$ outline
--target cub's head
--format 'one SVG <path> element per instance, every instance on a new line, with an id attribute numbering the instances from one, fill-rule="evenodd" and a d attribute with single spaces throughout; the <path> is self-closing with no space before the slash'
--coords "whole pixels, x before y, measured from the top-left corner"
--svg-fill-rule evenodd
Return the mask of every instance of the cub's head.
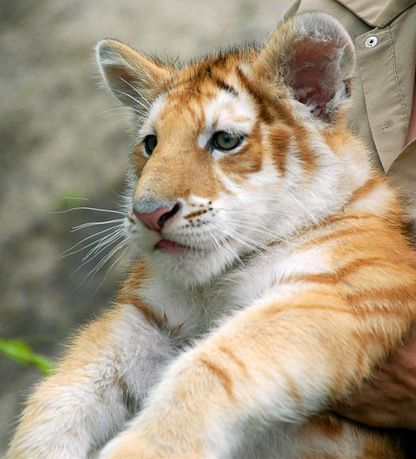
<path id="1" fill-rule="evenodd" d="M 269 244 L 289 238 L 301 228 L 336 212 L 343 204 L 355 178 L 349 177 L 345 146 L 351 139 L 345 127 L 344 105 L 348 98 L 354 63 L 354 52 L 350 38 L 337 21 L 323 13 L 306 13 L 282 24 L 271 35 L 263 48 L 245 48 L 217 54 L 181 67 L 144 55 L 116 40 L 104 40 L 97 45 L 97 59 L 104 81 L 113 94 L 134 113 L 136 130 L 131 193 L 127 218 L 127 230 L 132 243 L 158 270 L 189 284 L 204 284 L 248 253 L 265 250 Z"/>

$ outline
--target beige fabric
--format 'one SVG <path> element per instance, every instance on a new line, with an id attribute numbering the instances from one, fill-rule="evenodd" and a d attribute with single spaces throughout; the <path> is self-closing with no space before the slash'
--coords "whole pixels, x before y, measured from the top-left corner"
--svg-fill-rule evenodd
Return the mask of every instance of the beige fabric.
<path id="1" fill-rule="evenodd" d="M 392 176 L 406 194 L 415 204 L 410 206 L 411 215 L 416 219 L 416 139 L 405 147 L 412 107 L 416 67 L 416 0 L 298 0 L 285 15 L 289 17 L 298 11 L 317 10 L 324 11 L 336 17 L 347 29 L 355 43 L 357 55 L 357 68 L 352 87 L 351 127 L 367 143 L 375 164 L 383 168 L 385 172 Z"/>
<path id="2" fill-rule="evenodd" d="M 370 26 L 375 27 L 383 28 L 391 22 L 408 8 L 416 3 L 416 0 L 388 0 L 390 1 L 382 0 L 337 0 Z"/>
<path id="3" fill-rule="evenodd" d="M 387 172 L 404 147 L 408 128 L 412 104 L 415 67 L 416 45 L 416 7 L 411 7 L 383 29 L 373 29 L 355 39 L 357 55 L 357 65 L 360 75 L 371 132 L 377 151 L 385 171 Z M 366 47 L 366 41 L 370 36 L 376 37 L 378 41 L 377 46 L 370 48 Z"/>

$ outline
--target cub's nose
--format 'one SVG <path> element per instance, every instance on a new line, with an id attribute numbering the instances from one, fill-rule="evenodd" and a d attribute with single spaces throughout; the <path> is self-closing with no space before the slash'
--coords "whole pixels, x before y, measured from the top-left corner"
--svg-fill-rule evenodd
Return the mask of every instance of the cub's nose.
<path id="1" fill-rule="evenodd" d="M 147 227 L 153 230 L 162 230 L 162 229 L 168 221 L 172 220 L 173 218 L 178 212 L 181 204 L 177 203 L 170 207 L 160 207 L 155 209 L 150 212 L 142 212 L 140 208 L 141 206 L 135 204 L 133 208 L 133 212 L 136 218 L 143 222 Z"/>

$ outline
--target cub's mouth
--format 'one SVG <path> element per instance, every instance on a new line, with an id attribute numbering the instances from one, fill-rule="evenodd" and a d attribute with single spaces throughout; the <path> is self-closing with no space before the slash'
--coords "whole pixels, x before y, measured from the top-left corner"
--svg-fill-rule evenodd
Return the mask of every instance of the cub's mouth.
<path id="1" fill-rule="evenodd" d="M 154 250 L 169 254 L 184 254 L 199 253 L 208 252 L 209 250 L 208 248 L 196 247 L 193 245 L 185 245 L 170 239 L 163 238 L 157 242 L 154 246 Z"/>
<path id="2" fill-rule="evenodd" d="M 156 243 L 154 247 L 156 251 L 157 250 L 170 254 L 177 254 L 182 253 L 188 251 L 195 250 L 195 249 L 178 243 L 172 240 L 166 239 L 161 239 L 160 241 Z"/>

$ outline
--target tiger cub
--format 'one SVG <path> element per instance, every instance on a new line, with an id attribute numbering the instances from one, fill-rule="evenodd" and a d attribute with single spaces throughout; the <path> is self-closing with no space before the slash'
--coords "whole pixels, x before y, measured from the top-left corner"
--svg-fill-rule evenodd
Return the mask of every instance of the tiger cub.
<path id="1" fill-rule="evenodd" d="M 95 454 L 101 459 L 213 459 L 400 458 L 404 456 L 388 435 L 328 414 L 329 406 L 358 388 L 401 342 L 416 315 L 416 259 L 404 234 L 405 221 L 400 202 L 383 177 L 371 167 L 363 144 L 348 131 L 346 117 L 355 57 L 351 40 L 338 21 L 323 13 L 306 13 L 280 24 L 262 48 L 243 48 L 220 53 L 181 67 L 142 54 L 122 43 L 108 38 L 97 45 L 97 60 L 104 82 L 116 97 L 133 110 L 137 130 L 132 158 L 131 197 L 126 214 L 125 232 L 136 255 L 115 307 L 82 329 L 53 374 L 38 386 L 28 401 L 10 449 L 9 459 L 83 459 Z"/>

